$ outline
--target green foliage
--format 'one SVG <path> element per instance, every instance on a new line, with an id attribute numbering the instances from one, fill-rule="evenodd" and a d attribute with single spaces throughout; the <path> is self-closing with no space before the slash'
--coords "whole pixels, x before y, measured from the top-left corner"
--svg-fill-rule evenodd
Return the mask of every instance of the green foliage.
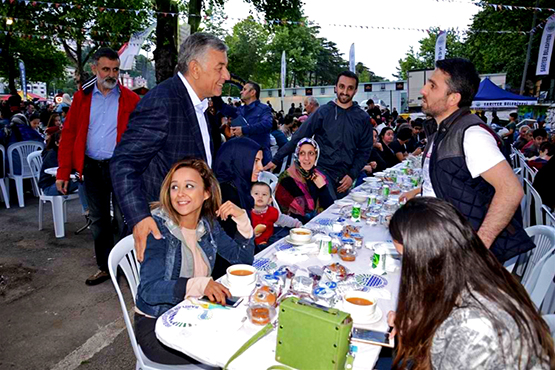
<path id="1" fill-rule="evenodd" d="M 304 3 L 300 0 L 245 0 L 245 2 L 252 4 L 255 8 L 255 9 L 264 14 L 270 28 L 278 27 L 280 24 L 272 23 L 268 21 L 279 20 L 300 21 L 303 16 L 302 7 Z"/>
<path id="2" fill-rule="evenodd" d="M 378 76 L 373 72 L 361 62 L 358 62 L 355 67 L 355 71 L 359 78 L 359 82 L 361 83 L 368 82 L 378 82 L 385 81 L 384 77 Z"/>
<path id="3" fill-rule="evenodd" d="M 431 28 L 429 31 L 428 36 L 419 41 L 420 46 L 418 51 L 416 53 L 411 45 L 404 59 L 399 59 L 399 67 L 397 67 L 397 72 L 394 76 L 400 79 L 407 79 L 407 72 L 411 70 L 422 69 L 434 69 L 435 49 L 436 41 L 440 31 L 440 28 Z M 461 40 L 460 36 L 448 30 L 447 34 L 446 47 L 446 57 L 466 57 L 467 52 L 464 44 Z"/>
<path id="4" fill-rule="evenodd" d="M 263 63 L 267 46 L 269 39 L 269 33 L 258 21 L 257 23 L 252 16 L 236 24 L 233 28 L 232 35 L 226 36 L 225 41 L 229 48 L 228 55 L 229 65 L 228 67 L 231 72 L 246 80 L 253 80 L 261 83 L 264 78 Z"/>
<path id="5" fill-rule="evenodd" d="M 156 84 L 155 74 L 154 67 L 152 63 L 146 56 L 140 54 L 135 57 L 135 61 L 134 66 L 132 70 L 128 72 L 131 77 L 136 77 L 141 76 L 146 79 L 147 83 L 147 87 L 150 89 L 154 87 Z"/>

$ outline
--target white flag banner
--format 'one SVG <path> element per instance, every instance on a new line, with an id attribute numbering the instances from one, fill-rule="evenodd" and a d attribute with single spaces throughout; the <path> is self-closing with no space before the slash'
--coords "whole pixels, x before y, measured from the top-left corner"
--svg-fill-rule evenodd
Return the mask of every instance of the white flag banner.
<path id="1" fill-rule="evenodd" d="M 178 53 L 181 48 L 181 46 L 186 39 L 190 36 L 191 32 L 191 26 L 187 23 L 183 23 L 178 17 L 178 30 L 177 28 L 178 34 Z"/>
<path id="2" fill-rule="evenodd" d="M 552 14 L 547 20 L 542 36 L 539 52 L 537 66 L 536 75 L 548 75 L 550 68 L 550 62 L 552 54 L 555 35 L 555 14 Z"/>
<path id="3" fill-rule="evenodd" d="M 447 35 L 445 31 L 440 31 L 440 32 L 437 38 L 435 48 L 435 61 L 441 60 L 445 59 L 446 45 L 446 35 Z"/>
<path id="4" fill-rule="evenodd" d="M 349 70 L 354 73 L 356 73 L 355 66 L 356 68 L 355 57 L 355 44 L 353 43 L 350 48 L 349 57 Z"/>
<path id="5" fill-rule="evenodd" d="M 152 25 L 142 32 L 138 32 L 132 35 L 128 43 L 126 43 L 122 46 L 118 52 L 120 60 L 120 70 L 129 70 L 133 69 L 134 58 L 139 52 L 144 42 L 150 35 L 156 26 L 156 21 Z"/>
<path id="6" fill-rule="evenodd" d="M 283 108 L 283 99 L 285 95 L 286 74 L 286 55 L 285 51 L 282 52 L 281 65 L 281 92 L 282 110 Z"/>

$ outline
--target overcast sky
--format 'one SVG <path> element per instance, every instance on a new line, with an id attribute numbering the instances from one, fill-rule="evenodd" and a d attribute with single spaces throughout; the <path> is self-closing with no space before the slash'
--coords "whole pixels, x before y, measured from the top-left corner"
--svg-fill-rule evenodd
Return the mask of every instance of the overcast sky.
<path id="1" fill-rule="evenodd" d="M 311 21 L 316 22 L 321 26 L 320 35 L 336 43 L 345 60 L 348 60 L 349 49 L 352 43 L 355 43 L 356 62 L 362 62 L 379 76 L 392 79 L 398 65 L 398 60 L 404 57 L 410 46 L 418 50 L 418 41 L 426 36 L 425 32 L 386 29 L 382 30 L 331 26 L 331 24 L 383 27 L 398 27 L 427 29 L 431 27 L 457 27 L 461 30 L 467 29 L 471 23 L 472 17 L 481 9 L 469 1 L 459 0 L 452 1 L 420 0 L 388 0 L 384 1 L 370 0 L 305 0 L 304 13 Z M 244 19 L 252 8 L 242 0 L 228 0 L 224 8 L 228 17 Z M 229 19 L 226 24 L 230 31 L 238 19 Z"/>

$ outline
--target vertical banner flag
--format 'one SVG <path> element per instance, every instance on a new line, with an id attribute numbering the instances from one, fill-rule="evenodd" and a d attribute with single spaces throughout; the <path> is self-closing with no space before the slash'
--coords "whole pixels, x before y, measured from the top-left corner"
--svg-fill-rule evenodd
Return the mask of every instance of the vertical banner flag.
<path id="1" fill-rule="evenodd" d="M 355 44 L 353 43 L 350 48 L 349 57 L 349 70 L 354 73 L 356 73 L 355 66 L 356 66 L 355 59 Z"/>
<path id="2" fill-rule="evenodd" d="M 285 109 L 283 108 L 283 104 L 285 93 L 286 73 L 286 55 L 285 51 L 282 52 L 281 65 L 281 109 Z"/>
<path id="3" fill-rule="evenodd" d="M 440 31 L 439 35 L 437 37 L 435 48 L 435 61 L 441 60 L 445 59 L 446 43 L 446 35 L 447 35 L 445 31 Z"/>
<path id="4" fill-rule="evenodd" d="M 23 61 L 21 60 L 20 59 L 19 64 L 20 74 L 22 91 L 23 95 L 23 100 L 27 100 L 27 88 L 26 79 L 25 66 Z"/>
<path id="5" fill-rule="evenodd" d="M 120 70 L 131 70 L 133 67 L 134 58 L 139 52 L 143 43 L 150 35 L 156 26 L 156 21 L 152 25 L 142 32 L 138 32 L 132 35 L 129 41 L 122 46 L 118 52 L 120 59 Z"/>
<path id="6" fill-rule="evenodd" d="M 179 18 L 178 20 L 178 30 L 177 28 L 178 34 L 178 51 L 180 50 L 181 46 L 186 39 L 190 36 L 191 32 L 191 26 L 187 23 L 183 23 Z"/>
<path id="7" fill-rule="evenodd" d="M 552 54 L 555 35 L 555 14 L 552 14 L 547 20 L 542 36 L 539 52 L 537 66 L 536 75 L 548 75 L 550 68 L 550 62 Z"/>

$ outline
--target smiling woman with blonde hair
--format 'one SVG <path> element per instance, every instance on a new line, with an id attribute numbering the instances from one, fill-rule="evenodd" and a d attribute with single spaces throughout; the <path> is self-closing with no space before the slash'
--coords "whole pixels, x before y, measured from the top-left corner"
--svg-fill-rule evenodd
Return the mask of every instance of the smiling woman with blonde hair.
<path id="1" fill-rule="evenodd" d="M 157 339 L 154 331 L 156 318 L 188 297 L 207 297 L 212 300 L 225 305 L 225 297 L 232 297 L 228 289 L 210 277 L 217 254 L 233 264 L 252 264 L 254 256 L 253 230 L 245 211 L 241 209 L 231 202 L 221 203 L 220 187 L 212 171 L 204 161 L 197 159 L 187 159 L 174 164 L 163 181 L 160 192 L 160 201 L 152 204 L 152 215 L 162 235 L 162 239 L 156 239 L 152 234 L 148 236 L 144 260 L 141 266 L 141 277 L 136 300 L 135 329 L 137 340 L 146 356 L 152 361 L 167 364 L 181 364 L 191 362 L 189 358 L 162 345 Z M 216 220 L 217 216 L 222 219 L 232 218 L 237 224 L 237 232 L 234 238 L 230 238 Z"/>

